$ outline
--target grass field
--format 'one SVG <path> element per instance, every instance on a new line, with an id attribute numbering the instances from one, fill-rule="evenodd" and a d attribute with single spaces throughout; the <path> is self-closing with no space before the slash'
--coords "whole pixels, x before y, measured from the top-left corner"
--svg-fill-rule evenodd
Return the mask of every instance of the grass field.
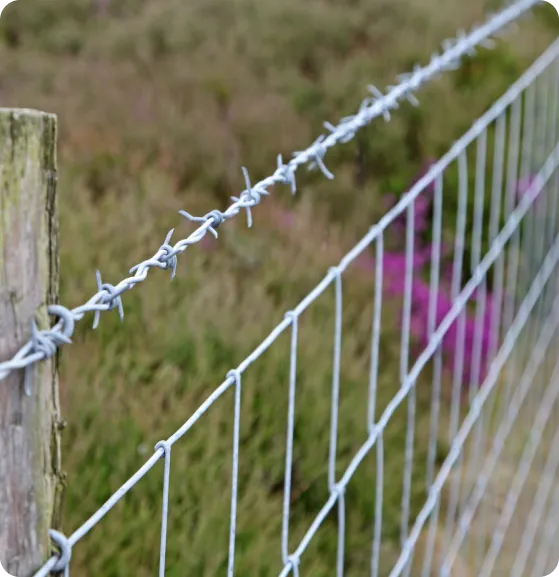
<path id="1" fill-rule="evenodd" d="M 325 120 L 333 122 L 356 109 L 371 82 L 382 88 L 416 63 L 424 63 L 445 38 L 480 21 L 500 3 L 480 0 L 439 2 L 434 0 L 174 0 L 48 0 L 23 0 L 7 6 L 0 23 L 0 90 L 3 106 L 35 107 L 59 114 L 61 302 L 69 307 L 82 303 L 96 291 L 95 270 L 99 268 L 105 281 L 116 284 L 134 264 L 154 254 L 170 228 L 176 227 L 174 239 L 185 237 L 192 228 L 176 214 L 180 208 L 199 215 L 227 206 L 228 198 L 243 188 L 241 165 L 248 166 L 253 182 L 273 172 L 277 153 L 288 155 L 315 140 Z M 63 463 L 68 475 L 62 527 L 68 534 L 94 512 L 142 463 L 157 442 L 171 434 L 323 276 L 384 212 L 386 195 L 400 195 L 427 160 L 438 157 L 483 112 L 556 36 L 559 26 L 553 7 L 544 5 L 492 49 L 484 50 L 419 93 L 420 107 L 402 105 L 389 124 L 379 120 L 327 157 L 336 180 L 301 171 L 297 197 L 279 187 L 254 211 L 255 225 L 249 230 L 242 215 L 222 227 L 218 241 L 206 240 L 180 257 L 177 276 L 171 283 L 167 272 L 154 271 L 145 284 L 124 296 L 125 319 L 121 325 L 116 312 L 104 315 L 96 332 L 85 320 L 61 356 L 61 395 L 65 420 Z M 236 576 L 275 576 L 281 569 L 280 543 L 290 338 L 288 331 L 247 373 L 243 386 Z M 226 574 L 230 495 L 233 394 L 230 390 L 173 450 L 167 572 L 170 577 Z M 301 317 L 290 546 L 293 551 L 328 497 L 327 474 L 333 334 L 333 290 L 329 290 Z M 72 574 L 79 577 L 149 576 L 155 574 L 159 547 L 162 463 L 73 551 Z M 371 270 L 356 265 L 344 277 L 344 326 L 337 472 L 341 473 L 365 439 L 373 284 Z M 347 492 L 346 575 L 368 575 L 373 529 L 376 467 L 373 453 L 361 466 Z M 399 552 L 399 531 L 407 408 L 399 409 L 385 434 L 384 513 L 381 575 L 386 575 Z M 400 339 L 396 303 L 384 303 L 377 414 L 397 391 Z M 412 518 L 424 501 L 431 390 L 430 366 L 417 387 L 416 449 L 411 501 Z M 338 515 L 332 512 L 303 557 L 301 573 L 318 577 L 334 574 Z M 450 396 L 446 382 L 441 420 L 447 420 Z M 449 446 L 441 436 L 438 459 L 443 459 Z M 449 199 L 449 215 L 457 204 Z"/>

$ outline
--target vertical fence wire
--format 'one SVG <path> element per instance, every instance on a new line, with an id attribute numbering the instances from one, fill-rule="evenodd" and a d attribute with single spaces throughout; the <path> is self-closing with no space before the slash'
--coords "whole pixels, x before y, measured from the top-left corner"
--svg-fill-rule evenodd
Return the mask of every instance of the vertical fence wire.
<path id="1" fill-rule="evenodd" d="M 403 385 L 408 373 L 410 349 L 410 332 L 412 301 L 415 224 L 415 203 L 410 203 L 406 213 L 405 281 L 401 348 L 400 357 L 401 361 L 400 370 L 400 380 Z M 409 392 L 407 404 L 407 414 L 403 482 L 401 528 L 401 540 L 402 546 L 407 538 L 409 526 L 411 491 L 413 464 L 413 452 L 415 425 L 416 397 L 416 390 L 414 385 Z M 411 568 L 411 562 L 405 571 L 407 576 Z"/>
<path id="2" fill-rule="evenodd" d="M 296 380 L 297 370 L 298 324 L 298 316 L 291 311 L 286 314 L 286 318 L 290 320 L 292 328 L 291 336 L 288 404 L 287 435 L 285 465 L 285 469 L 282 530 L 282 560 L 284 565 L 288 564 L 289 554 L 289 526 L 291 494 L 291 481 L 293 465 L 293 446 L 294 442 L 295 408 Z"/>
<path id="3" fill-rule="evenodd" d="M 465 241 L 468 189 L 468 170 L 466 148 L 460 152 L 458 159 L 458 169 L 459 173 L 457 221 L 455 239 L 451 294 L 454 301 L 460 292 L 463 276 L 463 268 Z M 466 321 L 466 305 L 460 311 L 457 322 L 453 363 L 452 396 L 449 435 L 449 442 L 453 443 L 459 427 L 461 408 L 462 386 L 464 367 L 464 357 Z M 459 498 L 461 479 L 462 454 L 456 465 L 456 469 L 450 484 L 450 493 L 445 526 L 445 542 L 449 544 L 454 528 L 454 522 L 459 505 Z"/>
<path id="4" fill-rule="evenodd" d="M 431 257 L 428 314 L 427 336 L 431 338 L 436 328 L 437 304 L 439 297 L 439 290 L 441 255 L 442 226 L 443 185 L 442 174 L 435 179 L 432 232 L 433 238 Z M 433 481 L 438 440 L 442 371 L 442 350 L 440 346 L 434 354 L 433 369 L 432 398 L 430 424 L 430 438 L 428 450 L 426 486 L 428 491 Z"/>

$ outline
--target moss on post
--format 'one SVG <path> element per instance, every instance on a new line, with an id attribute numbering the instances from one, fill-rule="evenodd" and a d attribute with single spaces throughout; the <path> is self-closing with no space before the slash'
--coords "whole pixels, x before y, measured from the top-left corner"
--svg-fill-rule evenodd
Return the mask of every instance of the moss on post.
<path id="1" fill-rule="evenodd" d="M 28 339 L 31 320 L 35 317 L 41 330 L 50 326 L 46 306 L 56 303 L 58 295 L 58 235 L 56 193 L 56 155 L 57 121 L 54 115 L 32 110 L 0 108 L 0 361 L 10 358 Z M 0 560 L 7 571 L 20 577 L 31 576 L 50 554 L 48 531 L 57 520 L 61 482 L 60 463 L 60 423 L 56 358 L 32 366 L 31 396 L 26 398 L 23 388 L 24 371 L 12 372 L 0 385 Z"/>

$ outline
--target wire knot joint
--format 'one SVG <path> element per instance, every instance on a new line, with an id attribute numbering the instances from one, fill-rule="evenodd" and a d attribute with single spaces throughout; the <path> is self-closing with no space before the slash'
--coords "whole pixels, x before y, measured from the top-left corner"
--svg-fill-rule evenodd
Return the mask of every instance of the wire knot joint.
<path id="1" fill-rule="evenodd" d="M 68 539 L 61 533 L 50 529 L 49 534 L 53 543 L 59 548 L 58 558 L 51 571 L 55 573 L 60 573 L 64 572 L 67 576 L 69 573 L 69 565 L 72 555 L 72 548 Z"/>

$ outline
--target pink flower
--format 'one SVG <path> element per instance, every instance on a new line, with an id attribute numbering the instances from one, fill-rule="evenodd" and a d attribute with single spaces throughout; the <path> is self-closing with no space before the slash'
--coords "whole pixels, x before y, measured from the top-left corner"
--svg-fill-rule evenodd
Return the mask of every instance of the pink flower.
<path id="1" fill-rule="evenodd" d="M 414 252 L 412 261 L 411 308 L 410 331 L 419 346 L 423 348 L 427 346 L 430 337 L 429 330 L 430 308 L 434 305 L 435 330 L 452 311 L 453 303 L 449 293 L 452 282 L 453 266 L 442 258 L 450 255 L 451 249 L 441 243 L 440 251 L 441 257 L 439 286 L 435 301 L 432 303 L 430 284 L 423 277 L 429 276 L 432 253 L 432 245 L 423 243 L 422 234 L 429 229 L 434 189 L 434 184 L 430 184 L 415 200 L 414 213 Z M 446 372 L 453 370 L 457 357 L 457 346 L 463 346 L 462 382 L 467 385 L 471 382 L 482 383 L 489 363 L 489 350 L 492 338 L 492 317 L 493 303 L 491 294 L 487 292 L 484 315 L 480 322 L 475 312 L 467 312 L 465 320 L 455 319 L 442 338 L 441 347 Z M 387 295 L 403 299 L 406 289 L 407 260 L 405 250 L 397 252 L 388 252 L 383 255 L 383 287 Z M 394 220 L 392 229 L 398 241 L 402 242 L 402 234 L 406 228 L 406 212 Z M 366 266 L 371 270 L 375 269 L 375 259 L 369 258 Z M 463 344 L 457 338 L 462 336 L 457 329 L 463 321 Z M 430 162 L 416 180 L 417 181 L 431 167 Z M 394 196 L 384 199 L 393 205 L 395 201 Z M 473 298 L 479 298 L 476 291 Z M 472 374 L 478 367 L 477 374 Z"/>

